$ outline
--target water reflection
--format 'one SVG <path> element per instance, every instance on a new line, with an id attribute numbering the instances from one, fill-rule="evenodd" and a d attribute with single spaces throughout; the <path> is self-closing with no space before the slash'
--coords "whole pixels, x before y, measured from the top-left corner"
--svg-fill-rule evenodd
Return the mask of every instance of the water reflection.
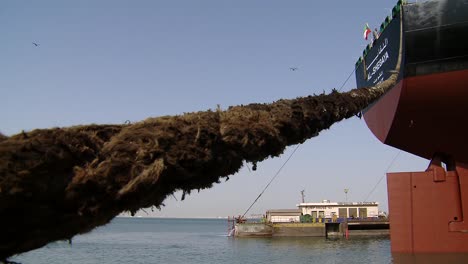
<path id="1" fill-rule="evenodd" d="M 263 238 L 236 238 L 231 241 L 236 257 L 246 255 L 268 255 L 266 258 L 276 263 L 288 263 L 280 261 L 293 260 L 293 263 L 320 263 L 324 264 L 333 263 L 345 263 L 349 264 L 356 263 L 391 263 L 390 244 L 388 235 L 380 237 L 356 237 L 348 239 L 342 238 L 335 238 L 329 239 L 321 237 L 285 237 Z"/>

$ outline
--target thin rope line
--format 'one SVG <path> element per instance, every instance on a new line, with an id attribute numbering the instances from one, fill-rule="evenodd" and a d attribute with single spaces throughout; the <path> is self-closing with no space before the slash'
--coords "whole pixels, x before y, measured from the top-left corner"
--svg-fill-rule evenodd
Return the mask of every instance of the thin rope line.
<path id="1" fill-rule="evenodd" d="M 357 67 L 356 66 L 346 79 L 338 90 L 339 91 L 341 91 L 344 86 L 348 81 L 352 75 L 356 70 Z"/>
<path id="2" fill-rule="evenodd" d="M 396 160 L 399 155 L 400 155 L 401 151 L 400 149 L 399 151 L 395 156 L 389 165 L 386 170 L 377 183 L 366 197 L 363 201 L 365 202 L 375 190 L 391 167 Z"/>
<path id="3" fill-rule="evenodd" d="M 242 216 L 242 218 L 245 216 L 252 207 L 258 200 L 263 194 L 276 177 L 278 176 L 280 172 L 286 164 L 288 162 L 299 147 L 301 145 L 298 145 L 291 154 L 285 162 L 280 168 L 263 190 L 257 197 L 254 201 L 245 212 Z M 338 91 L 341 91 L 344 86 L 348 81 L 352 75 L 356 70 L 356 68 L 355 66 L 352 72 L 351 70 L 351 72 L 341 86 Z M 249 170 L 250 172 L 250 167 Z"/>
<path id="4" fill-rule="evenodd" d="M 242 216 L 242 218 L 245 216 L 252 207 L 258 200 L 263 194 L 273 181 L 279 174 L 281 171 L 291 158 L 295 152 L 296 152 L 300 145 L 297 145 L 297 146 L 294 150 L 290 155 L 288 158 L 279 169 L 262 191 L 250 206 L 245 212 Z"/>

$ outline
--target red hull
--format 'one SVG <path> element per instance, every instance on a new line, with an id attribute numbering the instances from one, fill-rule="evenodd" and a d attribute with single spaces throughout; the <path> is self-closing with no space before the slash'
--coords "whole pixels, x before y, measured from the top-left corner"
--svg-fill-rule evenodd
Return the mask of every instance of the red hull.
<path id="1" fill-rule="evenodd" d="M 364 114 L 365 121 L 370 129 L 378 139 L 384 143 L 425 158 L 430 159 L 437 153 L 443 153 L 451 156 L 457 161 L 468 164 L 468 152 L 464 146 L 468 146 L 468 97 L 468 70 L 463 70 L 436 74 L 405 78 L 400 82 Z"/>

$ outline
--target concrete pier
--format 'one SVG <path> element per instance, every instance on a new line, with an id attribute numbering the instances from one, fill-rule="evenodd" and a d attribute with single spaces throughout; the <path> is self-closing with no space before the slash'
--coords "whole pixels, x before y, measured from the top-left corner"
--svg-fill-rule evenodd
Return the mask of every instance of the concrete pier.
<path id="1" fill-rule="evenodd" d="M 326 232 L 325 223 L 276 223 L 272 224 L 273 228 L 273 237 L 326 237 Z"/>
<path id="2" fill-rule="evenodd" d="M 235 225 L 235 230 L 234 235 L 238 237 L 344 237 L 348 232 L 348 236 L 362 236 L 389 235 L 389 221 L 377 221 L 353 220 L 348 222 L 304 223 L 239 223 Z"/>

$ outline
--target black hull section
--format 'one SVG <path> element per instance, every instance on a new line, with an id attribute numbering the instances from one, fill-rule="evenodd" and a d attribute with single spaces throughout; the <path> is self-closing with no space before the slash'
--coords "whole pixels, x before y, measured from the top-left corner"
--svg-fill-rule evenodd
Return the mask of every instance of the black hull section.
<path id="1" fill-rule="evenodd" d="M 390 77 L 390 76 L 395 69 L 397 64 L 400 45 L 400 16 L 396 15 L 381 34 L 377 40 L 373 41 L 371 48 L 367 48 L 363 53 L 363 58 L 361 63 L 356 67 L 356 75 L 357 87 L 370 87 L 382 82 Z"/>
<path id="2" fill-rule="evenodd" d="M 454 71 L 468 68 L 468 0 L 443 0 L 441 1 L 431 1 L 414 4 L 404 6 L 403 11 L 404 22 L 406 59 L 405 72 L 405 77 L 423 75 L 450 71 Z"/>
<path id="3" fill-rule="evenodd" d="M 468 69 L 468 0 L 432 0 L 423 2 L 402 5 L 401 9 L 403 13 L 403 34 L 400 34 L 400 14 L 394 12 L 391 20 L 387 19 L 388 23 L 378 39 L 371 44 L 365 51 L 356 68 L 356 77 L 357 87 L 366 87 L 373 86 L 387 79 L 395 69 L 400 48 L 400 36 L 402 36 L 402 64 L 400 70 L 399 80 L 409 77 L 447 72 Z"/>

